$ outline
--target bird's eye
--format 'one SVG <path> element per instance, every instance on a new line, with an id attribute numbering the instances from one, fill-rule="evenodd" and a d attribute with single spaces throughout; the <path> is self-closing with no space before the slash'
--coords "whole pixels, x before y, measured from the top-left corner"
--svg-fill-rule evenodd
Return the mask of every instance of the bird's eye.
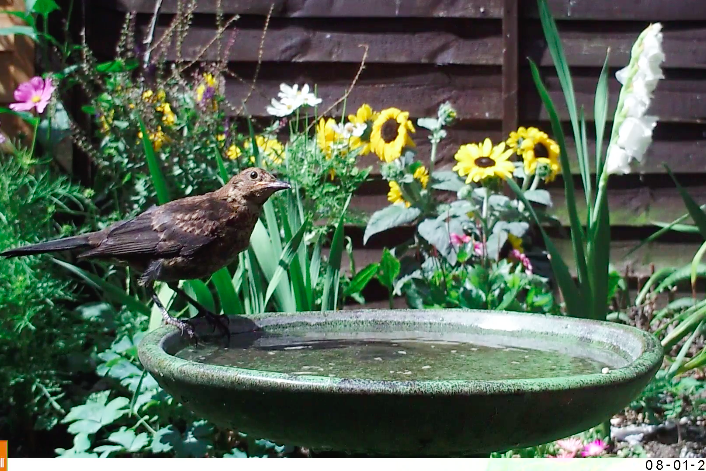
<path id="1" fill-rule="evenodd" d="M 256 171 L 254 171 L 250 173 L 250 177 L 251 179 L 256 180 L 258 177 L 258 172 Z"/>

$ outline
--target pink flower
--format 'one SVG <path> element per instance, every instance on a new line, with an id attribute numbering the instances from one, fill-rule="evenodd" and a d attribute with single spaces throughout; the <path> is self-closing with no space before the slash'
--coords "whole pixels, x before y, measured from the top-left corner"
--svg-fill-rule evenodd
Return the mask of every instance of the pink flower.
<path id="1" fill-rule="evenodd" d="M 584 448 L 582 441 L 578 438 L 569 438 L 557 441 L 556 444 L 563 450 L 574 455 L 580 451 Z"/>
<path id="2" fill-rule="evenodd" d="M 562 460 L 573 459 L 575 456 L 575 454 L 564 450 L 563 449 L 560 453 L 555 456 L 548 456 L 548 458 L 560 459 Z"/>
<path id="3" fill-rule="evenodd" d="M 455 233 L 451 233 L 450 236 L 450 240 L 453 246 L 460 246 L 470 242 L 471 238 L 467 235 L 463 234 L 460 235 Z"/>
<path id="4" fill-rule="evenodd" d="M 34 77 L 29 82 L 21 83 L 14 93 L 14 97 L 18 103 L 11 104 L 10 108 L 15 111 L 29 111 L 35 108 L 39 114 L 43 113 L 50 100 L 55 87 L 53 86 L 51 78 L 47 77 L 45 80 L 40 77 Z"/>
<path id="5" fill-rule="evenodd" d="M 478 256 L 482 257 L 484 254 L 484 244 L 480 242 L 474 242 L 474 253 Z"/>
<path id="6" fill-rule="evenodd" d="M 509 256 L 514 259 L 522 263 L 525 268 L 526 272 L 531 275 L 532 273 L 532 265 L 530 259 L 523 253 L 516 249 L 514 249 L 510 252 Z M 563 441 L 565 440 L 560 440 Z"/>
<path id="7" fill-rule="evenodd" d="M 585 445 L 585 446 L 581 456 L 586 457 L 599 456 L 606 450 L 607 446 L 602 440 L 598 439 L 594 441 Z"/>

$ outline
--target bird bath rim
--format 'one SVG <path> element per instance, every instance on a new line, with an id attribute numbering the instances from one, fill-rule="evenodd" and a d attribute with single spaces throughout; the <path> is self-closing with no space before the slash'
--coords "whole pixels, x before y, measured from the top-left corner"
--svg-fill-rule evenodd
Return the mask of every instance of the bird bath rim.
<path id="1" fill-rule="evenodd" d="M 231 316 L 230 329 L 233 334 L 251 331 L 254 326 L 265 328 L 272 325 L 307 323 L 403 323 L 480 326 L 480 330 L 501 331 L 505 333 L 534 331 L 538 333 L 574 336 L 575 329 L 583 330 L 579 338 L 619 350 L 628 363 L 624 366 L 602 373 L 546 378 L 488 380 L 359 380 L 314 375 L 294 376 L 283 373 L 193 362 L 173 356 L 187 344 L 176 327 L 163 326 L 147 334 L 139 346 L 139 357 L 144 367 L 154 375 L 176 378 L 190 383 L 252 388 L 274 391 L 291 390 L 295 384 L 297 391 L 324 392 L 332 394 L 373 393 L 400 395 L 483 395 L 568 390 L 611 385 L 632 381 L 639 377 L 654 374 L 661 364 L 663 356 L 662 346 L 653 335 L 636 328 L 609 322 L 548 315 L 493 311 L 447 309 L 443 310 L 363 310 L 258 314 L 246 317 Z M 208 333 L 208 325 L 200 320 L 196 323 L 197 333 Z"/>

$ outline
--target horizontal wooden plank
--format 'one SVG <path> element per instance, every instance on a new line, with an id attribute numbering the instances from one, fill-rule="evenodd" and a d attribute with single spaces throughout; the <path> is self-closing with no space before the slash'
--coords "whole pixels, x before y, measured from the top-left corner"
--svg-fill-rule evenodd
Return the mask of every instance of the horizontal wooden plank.
<path id="1" fill-rule="evenodd" d="M 367 63 L 428 63 L 433 64 L 502 65 L 502 36 L 500 21 L 444 20 L 409 19 L 402 22 L 392 22 L 380 19 L 373 19 L 361 25 L 359 21 L 320 19 L 285 19 L 273 18 L 270 23 L 264 42 L 262 60 L 266 62 L 313 62 L 360 63 L 364 51 L 359 45 L 364 44 L 368 46 Z M 183 44 L 181 58 L 189 61 L 201 56 L 201 61 L 217 61 L 222 59 L 219 55 L 219 41 L 221 51 L 229 50 L 228 61 L 256 62 L 262 35 L 263 21 L 259 19 L 243 18 L 234 23 L 232 33 L 228 32 L 203 53 L 203 48 L 213 41 L 216 34 L 215 17 L 197 19 L 192 23 Z M 144 38 L 149 28 L 149 22 L 145 18 L 137 27 Z M 155 38 L 161 38 L 167 29 L 167 25 L 161 25 L 156 29 Z M 167 60 L 176 60 L 177 55 L 174 47 L 168 49 Z M 105 38 L 105 32 L 93 31 L 100 39 Z M 233 47 L 228 48 L 228 44 L 234 36 Z M 106 41 L 98 40 L 99 46 Z"/>
<path id="2" fill-rule="evenodd" d="M 448 100 L 455 106 L 461 119 L 498 119 L 502 114 L 500 67 L 445 66 L 435 67 L 402 64 L 396 65 L 385 65 L 373 64 L 366 68 L 345 104 L 347 110 L 356 109 L 364 103 L 368 103 L 380 109 L 394 106 L 408 110 L 413 117 L 435 116 L 439 105 Z M 264 63 L 261 69 L 255 92 L 247 103 L 248 112 L 256 116 L 264 116 L 266 107 L 272 98 L 277 96 L 281 82 L 316 85 L 318 96 L 324 100 L 319 110 L 325 110 L 342 96 L 359 70 L 357 64 L 338 64 L 334 67 L 297 63 L 282 64 Z M 226 88 L 226 98 L 236 106 L 247 96 L 250 87 L 250 80 L 255 68 L 254 64 L 231 64 L 229 69 L 244 80 L 228 77 Z M 340 114 L 343 107 L 342 103 L 333 111 Z"/>
<path id="3" fill-rule="evenodd" d="M 692 244 L 688 243 L 683 244 L 675 243 L 653 243 L 645 246 L 628 256 L 628 252 L 637 245 L 639 241 L 612 241 L 611 246 L 611 262 L 620 273 L 625 273 L 627 269 L 633 277 L 645 278 L 651 275 L 653 264 L 655 270 L 667 267 L 677 267 L 684 266 L 690 263 L 700 245 L 696 243 Z M 354 251 L 355 263 L 358 270 L 370 264 L 379 262 L 382 254 L 382 247 L 371 246 L 371 247 L 358 248 Z M 570 270 L 575 274 L 575 265 L 570 241 L 565 239 L 553 239 Z M 349 270 L 348 256 L 344 254 L 343 266 L 345 270 Z M 324 255 L 328 256 L 328 250 L 324 250 Z"/>
<path id="4" fill-rule="evenodd" d="M 274 15 L 292 17 L 358 17 L 362 18 L 379 17 L 452 17 L 475 18 L 502 18 L 502 0 L 430 0 L 426 1 L 410 0 L 354 0 L 219 0 L 199 0 L 196 9 L 197 13 L 216 13 L 219 2 L 225 14 L 235 13 L 243 15 L 266 15 L 273 3 L 274 5 Z M 106 7 L 126 11 L 133 11 L 152 14 L 156 0 L 96 0 Z M 164 0 L 161 11 L 165 13 L 176 13 L 179 0 Z"/>
<path id="5" fill-rule="evenodd" d="M 675 187 L 651 188 L 646 185 L 634 188 L 626 188 L 620 183 L 624 178 L 614 176 L 608 194 L 608 198 L 611 214 L 611 224 L 618 226 L 651 226 L 654 221 L 669 222 L 687 212 L 683 202 Z M 388 189 L 385 181 L 371 183 L 362 187 L 351 203 L 352 208 L 370 214 L 389 205 L 386 194 Z M 547 188 L 552 196 L 553 206 L 550 212 L 565 226 L 569 226 L 569 220 L 564 190 L 563 186 L 555 184 Z M 701 204 L 706 203 L 706 186 L 693 186 L 688 188 L 689 192 L 694 199 Z M 585 221 L 586 213 L 585 197 L 583 192 L 577 188 L 576 195 L 580 218 Z M 455 194 L 447 192 L 439 192 L 440 199 L 455 200 Z"/>
<path id="6" fill-rule="evenodd" d="M 549 6 L 553 16 L 558 19 L 565 20 L 605 20 L 609 21 L 618 20 L 643 21 L 672 21 L 681 20 L 686 21 L 706 19 L 706 3 L 701 0 L 678 0 L 674 1 L 656 0 L 639 0 L 625 1 L 603 0 L 588 1 L 566 0 L 548 0 Z M 520 1 L 523 15 L 536 17 L 538 12 L 535 0 Z"/>
<path id="7" fill-rule="evenodd" d="M 666 78 L 659 83 L 649 113 L 658 116 L 661 122 L 702 122 L 706 116 L 706 75 L 699 71 L 667 70 L 665 74 Z M 593 118 L 593 103 L 599 70 L 573 69 L 573 79 L 577 104 L 583 107 L 588 120 Z M 521 89 L 526 90 L 520 96 L 521 117 L 526 120 L 547 120 L 548 116 L 534 85 L 528 70 L 525 70 L 521 77 Z M 542 73 L 544 82 L 562 119 L 568 119 L 563 93 L 554 69 L 543 68 Z M 613 77 L 609 82 L 610 103 L 609 114 L 611 119 L 615 111 L 621 86 Z"/>
<path id="8" fill-rule="evenodd" d="M 565 54 L 570 65 L 574 67 L 602 67 L 606 57 L 606 50 L 610 47 L 609 66 L 619 68 L 624 67 L 629 61 L 631 49 L 635 41 L 645 26 L 643 23 L 629 22 L 604 23 L 598 29 L 595 22 L 564 22 L 560 26 L 560 33 Z M 664 68 L 673 68 L 702 69 L 706 67 L 706 21 L 702 22 L 685 22 L 666 25 L 663 33 L 664 37 L 663 46 L 666 58 Z M 553 62 L 545 41 L 539 21 L 524 22 L 522 38 L 519 42 L 522 58 L 530 57 L 536 62 L 544 66 L 553 66 Z"/>

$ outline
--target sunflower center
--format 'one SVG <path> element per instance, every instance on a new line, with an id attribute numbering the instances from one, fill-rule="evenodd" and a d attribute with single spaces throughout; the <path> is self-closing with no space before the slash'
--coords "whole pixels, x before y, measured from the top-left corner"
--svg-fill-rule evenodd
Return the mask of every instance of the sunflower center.
<path id="1" fill-rule="evenodd" d="M 393 142 L 398 136 L 399 132 L 399 123 L 394 119 L 388 119 L 381 127 L 381 136 L 383 140 L 387 143 Z"/>
<path id="2" fill-rule="evenodd" d="M 475 165 L 479 167 L 486 168 L 495 166 L 495 162 L 492 158 L 488 157 L 480 157 L 476 159 L 475 160 Z"/>
<path id="3" fill-rule="evenodd" d="M 539 143 L 534 146 L 534 153 L 536 158 L 545 158 L 549 157 L 549 154 L 547 149 L 545 145 L 541 143 Z"/>

